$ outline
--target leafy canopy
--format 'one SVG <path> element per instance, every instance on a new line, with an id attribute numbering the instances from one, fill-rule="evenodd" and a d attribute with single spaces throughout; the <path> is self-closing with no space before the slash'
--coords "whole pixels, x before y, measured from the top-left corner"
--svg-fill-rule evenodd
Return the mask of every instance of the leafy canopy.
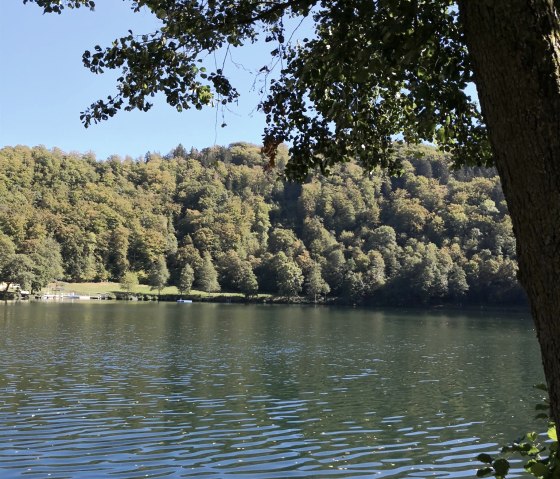
<path id="1" fill-rule="evenodd" d="M 327 173 L 335 162 L 355 160 L 370 171 L 379 166 L 394 172 L 400 171 L 400 160 L 392 155 L 393 141 L 398 138 L 410 143 L 431 142 L 452 153 L 457 164 L 489 164 L 491 155 L 484 124 L 476 104 L 466 92 L 473 79 L 456 4 L 451 0 L 282 0 L 268 1 L 246 0 L 136 0 L 130 2 L 134 12 L 147 7 L 158 19 L 161 25 L 155 32 L 138 35 L 130 30 L 107 47 L 97 46 L 83 55 L 83 64 L 96 74 L 108 69 L 120 70 L 116 93 L 94 103 L 80 115 L 85 125 L 108 119 L 120 110 L 150 110 L 152 96 L 162 92 L 170 105 L 178 110 L 233 102 L 239 96 L 223 67 L 208 71 L 200 65 L 207 55 L 224 47 L 237 47 L 263 39 L 271 44 L 271 61 L 280 59 L 282 67 L 260 107 L 266 113 L 267 125 L 264 134 L 264 152 L 273 163 L 277 146 L 283 142 L 289 143 L 291 158 L 285 173 L 292 179 L 302 180 L 310 170 L 318 168 Z M 95 7 L 92 0 L 23 0 L 37 4 L 47 12 L 60 13 L 64 8 Z M 295 43 L 290 41 L 294 23 L 306 17 L 313 18 L 314 34 Z M 261 72 L 267 76 L 271 63 L 263 65 Z"/>

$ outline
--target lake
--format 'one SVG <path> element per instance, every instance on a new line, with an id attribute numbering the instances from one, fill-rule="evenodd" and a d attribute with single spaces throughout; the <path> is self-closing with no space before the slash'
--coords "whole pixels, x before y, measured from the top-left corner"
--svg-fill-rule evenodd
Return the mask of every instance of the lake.
<path id="1" fill-rule="evenodd" d="M 0 304 L 0 478 L 137 478 L 174 477 L 268 479 L 272 478 L 472 477 L 477 464 L 472 459 L 481 452 L 488 452 L 540 425 L 532 419 L 538 395 L 530 386 L 543 380 L 538 349 L 529 312 L 451 313 L 447 312 L 381 311 L 303 306 L 94 302 L 82 304 L 32 303 Z"/>

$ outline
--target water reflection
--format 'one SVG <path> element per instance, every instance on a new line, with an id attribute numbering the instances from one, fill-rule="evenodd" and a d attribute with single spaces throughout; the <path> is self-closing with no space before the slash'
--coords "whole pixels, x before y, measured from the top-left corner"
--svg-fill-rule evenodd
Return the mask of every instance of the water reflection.
<path id="1" fill-rule="evenodd" d="M 531 424 L 533 397 L 529 385 L 539 381 L 541 373 L 531 322 L 523 315 L 496 316 L 402 313 L 286 306 L 103 304 L 9 304 L 1 307 L 0 322 L 0 476 L 33 478 L 166 477 L 242 478 L 341 477 L 456 477 L 473 475 L 472 458 L 523 431 Z"/>

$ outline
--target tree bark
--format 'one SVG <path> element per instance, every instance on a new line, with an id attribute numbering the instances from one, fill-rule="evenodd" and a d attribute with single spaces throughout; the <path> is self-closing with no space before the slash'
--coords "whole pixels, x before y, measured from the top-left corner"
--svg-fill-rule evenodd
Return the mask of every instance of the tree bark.
<path id="1" fill-rule="evenodd" d="M 498 171 L 512 220 L 517 246 L 520 281 L 528 295 L 541 351 L 543 365 L 551 402 L 551 411 L 558 430 L 560 426 L 560 22 L 552 0 L 460 0 L 459 9 L 469 52 L 473 67 L 482 111 L 486 121 Z"/>

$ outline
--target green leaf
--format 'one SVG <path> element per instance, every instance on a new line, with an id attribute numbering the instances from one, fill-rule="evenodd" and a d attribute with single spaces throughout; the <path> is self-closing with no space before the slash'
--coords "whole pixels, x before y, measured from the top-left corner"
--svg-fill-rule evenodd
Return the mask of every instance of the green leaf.
<path id="1" fill-rule="evenodd" d="M 477 456 L 477 460 L 483 463 L 490 464 L 492 463 L 493 459 L 490 455 L 485 453 L 482 453 Z"/>
<path id="2" fill-rule="evenodd" d="M 510 462 L 505 459 L 501 458 L 494 461 L 493 466 L 495 473 L 496 477 L 502 477 L 502 478 L 506 476 L 510 468 L 510 464 L 508 463 Z"/>
<path id="3" fill-rule="evenodd" d="M 488 467 L 486 467 L 477 470 L 476 476 L 480 478 L 486 477 L 492 475 L 493 471 L 492 468 Z"/>
<path id="4" fill-rule="evenodd" d="M 547 433 L 548 437 L 554 441 L 558 441 L 556 427 L 557 426 L 553 425 L 549 427 Z"/>
<path id="5" fill-rule="evenodd" d="M 534 446 L 528 450 L 526 450 L 528 451 L 524 454 L 530 456 L 534 456 L 538 455 L 541 451 L 541 450 Z"/>
<path id="6" fill-rule="evenodd" d="M 548 467 L 544 464 L 541 462 L 535 462 L 535 463 L 529 466 L 528 467 L 528 471 L 533 475 L 537 477 L 543 477 L 548 471 Z"/>

